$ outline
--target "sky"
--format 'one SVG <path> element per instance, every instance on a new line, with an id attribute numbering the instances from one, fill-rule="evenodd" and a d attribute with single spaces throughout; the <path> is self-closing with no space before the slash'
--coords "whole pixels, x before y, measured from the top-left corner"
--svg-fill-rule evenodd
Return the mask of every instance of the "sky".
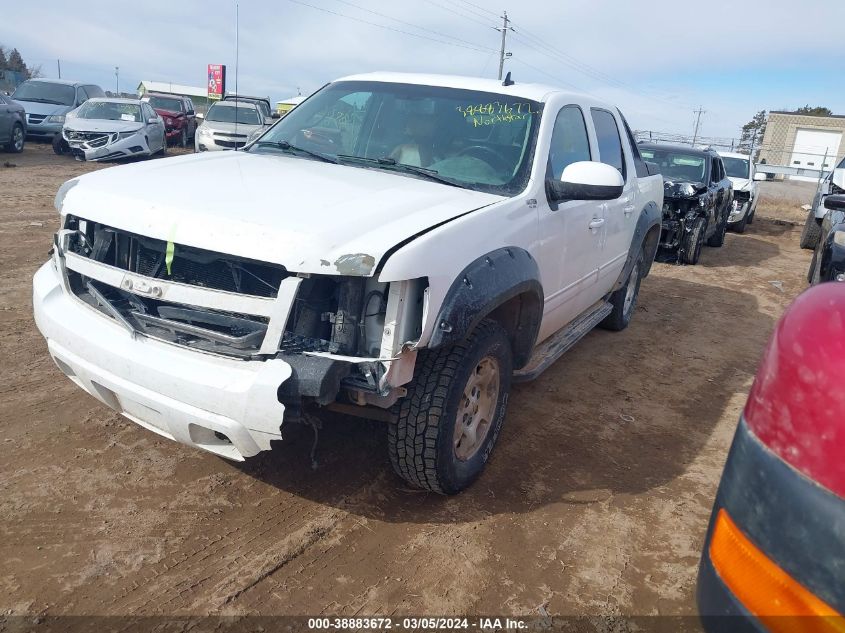
<path id="1" fill-rule="evenodd" d="M 0 46 L 18 48 L 28 66 L 39 65 L 45 77 L 57 77 L 57 59 L 61 60 L 62 78 L 93 82 L 114 91 L 118 65 L 120 91 L 133 91 L 143 79 L 204 87 L 207 63 L 227 64 L 227 90 L 234 90 L 236 58 L 236 6 L 239 20 L 238 88 L 241 93 L 269 96 L 273 102 L 301 93 L 305 95 L 343 75 L 380 70 L 443 73 L 497 78 L 502 12 L 506 10 L 514 31 L 508 31 L 505 68 L 517 82 L 542 83 L 592 95 L 619 106 L 634 129 L 691 135 L 700 109 L 700 136 L 739 137 L 741 126 L 760 110 L 794 109 L 806 104 L 824 106 L 845 115 L 845 84 L 843 80 L 845 5 L 844 0 L 706 0 L 559 0 L 494 0 L 202 0 L 127 2 L 43 0 L 6 3 L 0 15 Z"/>

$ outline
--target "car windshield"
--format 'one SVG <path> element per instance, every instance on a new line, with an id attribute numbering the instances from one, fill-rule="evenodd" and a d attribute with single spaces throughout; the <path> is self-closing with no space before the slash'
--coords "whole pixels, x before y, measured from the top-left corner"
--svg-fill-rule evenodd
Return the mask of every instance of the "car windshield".
<path id="1" fill-rule="evenodd" d="M 71 85 L 37 81 L 27 81 L 18 86 L 12 97 L 17 100 L 30 101 L 48 103 L 59 105 L 73 105 L 75 101 L 75 88 Z"/>
<path id="2" fill-rule="evenodd" d="M 742 178 L 746 179 L 749 178 L 749 163 L 748 159 L 737 158 L 733 157 L 722 157 L 726 172 L 729 177 Z"/>
<path id="3" fill-rule="evenodd" d="M 242 104 L 236 107 L 233 105 L 215 104 L 209 110 L 206 116 L 206 120 L 212 121 L 250 125 L 257 125 L 261 123 L 257 110 L 252 105 L 246 106 Z"/>
<path id="4" fill-rule="evenodd" d="M 348 81 L 330 84 L 291 111 L 264 135 L 249 151 L 282 152 L 312 158 L 314 153 L 351 165 L 399 172 L 416 177 L 429 177 L 462 187 L 513 196 L 525 187 L 530 169 L 534 143 L 541 112 L 541 104 L 531 100 L 499 94 L 451 88 L 383 82 Z"/>
<path id="5" fill-rule="evenodd" d="M 679 180 L 691 182 L 706 182 L 706 157 L 698 154 L 691 154 L 670 150 L 665 150 L 640 147 L 641 156 L 646 160 L 657 164 L 664 179 L 669 180 Z"/>
<path id="6" fill-rule="evenodd" d="M 175 112 L 182 112 L 182 104 L 181 99 L 155 96 L 151 96 L 148 101 L 151 106 L 156 109 L 160 109 Z"/>
<path id="7" fill-rule="evenodd" d="M 107 102 L 89 100 L 78 109 L 75 114 L 76 118 L 103 120 L 137 122 L 142 122 L 140 106 L 136 104 L 115 102 Z"/>

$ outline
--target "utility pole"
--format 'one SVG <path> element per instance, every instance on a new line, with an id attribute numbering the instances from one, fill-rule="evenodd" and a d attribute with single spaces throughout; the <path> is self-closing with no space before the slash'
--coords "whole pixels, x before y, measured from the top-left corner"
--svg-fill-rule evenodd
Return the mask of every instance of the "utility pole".
<path id="1" fill-rule="evenodd" d="M 502 17 L 503 21 L 503 27 L 493 27 L 502 34 L 501 41 L 500 59 L 499 64 L 498 79 L 502 81 L 503 70 L 505 58 L 510 55 L 505 53 L 506 39 L 506 34 L 508 30 L 514 31 L 514 29 L 508 26 L 510 21 L 505 10 Z"/>
<path id="2" fill-rule="evenodd" d="M 115 96 L 118 97 L 120 96 L 119 87 L 119 66 L 115 66 L 116 87 Z"/>
<path id="3" fill-rule="evenodd" d="M 694 111 L 697 115 L 692 144 L 694 146 L 697 140 L 700 122 L 701 117 L 706 111 L 701 108 L 701 105 L 698 110 Z"/>
<path id="4" fill-rule="evenodd" d="M 58 78 L 61 79 L 61 68 L 60 61 L 58 58 L 57 60 Z"/>

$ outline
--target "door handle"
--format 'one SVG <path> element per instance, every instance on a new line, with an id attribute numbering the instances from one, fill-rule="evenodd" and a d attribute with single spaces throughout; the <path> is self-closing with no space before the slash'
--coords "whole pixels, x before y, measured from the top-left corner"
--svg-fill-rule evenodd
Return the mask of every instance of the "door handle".
<path id="1" fill-rule="evenodd" d="M 601 227 L 605 224 L 605 219 L 603 218 L 594 218 L 588 225 L 591 230 L 600 228 Z"/>
<path id="2" fill-rule="evenodd" d="M 630 216 L 631 214 L 635 209 L 635 205 L 626 205 L 623 209 L 625 216 Z"/>

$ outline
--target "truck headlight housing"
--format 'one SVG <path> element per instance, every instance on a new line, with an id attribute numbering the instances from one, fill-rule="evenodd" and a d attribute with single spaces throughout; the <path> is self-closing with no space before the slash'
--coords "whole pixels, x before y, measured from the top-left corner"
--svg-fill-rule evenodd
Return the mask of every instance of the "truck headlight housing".
<path id="1" fill-rule="evenodd" d="M 845 230 L 838 230 L 834 231 L 833 238 L 834 243 L 840 246 L 845 247 Z"/>
<path id="2" fill-rule="evenodd" d="M 66 118 L 65 115 L 52 115 L 47 118 L 47 122 L 54 123 L 64 123 Z"/>

